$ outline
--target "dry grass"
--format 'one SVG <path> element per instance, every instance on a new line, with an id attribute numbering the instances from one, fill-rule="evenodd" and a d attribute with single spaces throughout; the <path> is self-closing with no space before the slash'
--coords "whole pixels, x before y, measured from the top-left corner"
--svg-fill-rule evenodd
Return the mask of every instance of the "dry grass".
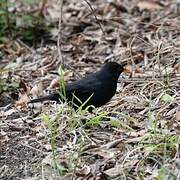
<path id="1" fill-rule="evenodd" d="M 2 107 L 0 109 L 0 148 L 0 179 L 7 179 L 29 178 L 40 179 L 89 179 L 180 179 L 179 139 L 180 121 L 180 77 L 179 10 L 177 1 L 162 1 L 148 4 L 148 8 L 140 1 L 125 1 L 105 3 L 99 0 L 91 3 L 92 9 L 86 2 L 65 1 L 62 8 L 61 39 L 61 52 L 57 51 L 56 45 L 41 44 L 39 48 L 28 47 L 19 40 L 15 40 L 14 47 L 12 41 L 3 46 L 4 50 L 9 49 L 14 50 L 9 52 L 15 52 L 18 46 L 24 50 L 19 54 L 13 53 L 4 54 L 2 62 L 6 64 L 12 61 L 12 56 L 15 63 L 15 69 L 11 69 L 11 74 L 3 72 L 2 77 L 9 78 L 13 81 L 21 81 L 21 93 L 26 95 L 20 97 L 22 101 L 14 106 L 6 105 L 6 99 L 11 93 L 1 94 Z M 96 109 L 93 114 L 80 110 L 76 112 L 66 104 L 56 104 L 52 103 L 38 104 L 33 107 L 28 107 L 22 103 L 26 101 L 29 94 L 39 95 L 51 85 L 53 80 L 58 78 L 57 71 L 62 59 L 66 64 L 64 81 L 72 81 L 88 73 L 96 71 L 104 61 L 109 60 L 120 62 L 130 62 L 126 72 L 119 80 L 117 93 L 109 103 L 103 107 Z M 51 11 L 56 15 L 52 2 Z M 59 21 L 59 12 L 55 20 Z M 63 56 L 58 59 L 59 53 Z"/>

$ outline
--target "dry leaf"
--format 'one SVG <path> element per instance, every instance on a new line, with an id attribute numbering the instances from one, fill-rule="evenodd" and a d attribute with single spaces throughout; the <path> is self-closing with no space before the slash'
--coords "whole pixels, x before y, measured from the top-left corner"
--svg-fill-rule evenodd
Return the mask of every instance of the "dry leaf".
<path id="1" fill-rule="evenodd" d="M 176 113 L 175 118 L 177 121 L 180 121 L 180 111 Z"/>
<path id="2" fill-rule="evenodd" d="M 123 145 L 124 145 L 122 137 L 121 139 L 117 139 L 102 146 L 103 147 L 107 149 L 108 149 L 116 147 L 121 143 Z"/>
<path id="3" fill-rule="evenodd" d="M 176 64 L 174 68 L 174 69 L 176 73 L 180 73 L 180 63 L 178 64 Z"/>
<path id="4" fill-rule="evenodd" d="M 34 95 L 32 96 L 37 96 L 41 94 L 43 88 L 42 87 L 42 83 L 38 83 L 40 84 L 36 85 L 31 89 L 30 94 Z"/>
<path id="5" fill-rule="evenodd" d="M 177 134 L 180 134 L 180 122 L 179 121 L 175 121 L 173 125 L 175 130 Z"/>
<path id="6" fill-rule="evenodd" d="M 83 177 L 88 175 L 91 171 L 91 168 L 88 166 L 86 165 L 75 173 L 77 174 L 75 175 Z"/>
<path id="7" fill-rule="evenodd" d="M 53 89 L 60 86 L 59 83 L 59 79 L 53 79 L 50 84 L 48 88 L 49 89 Z"/>
<path id="8" fill-rule="evenodd" d="M 88 152 L 93 155 L 95 156 L 99 156 L 101 158 L 105 160 L 112 158 L 113 155 L 114 154 L 104 149 L 100 148 L 95 148 L 93 149 L 92 149 L 89 151 Z"/>
<path id="9" fill-rule="evenodd" d="M 7 134 L 7 133 L 2 130 L 0 132 L 0 147 L 4 146 L 9 140 L 9 138 Z"/>
<path id="10" fill-rule="evenodd" d="M 144 76 L 141 74 L 143 73 L 135 73 L 134 76 L 135 77 L 139 78 Z"/>
<path id="11" fill-rule="evenodd" d="M 30 91 L 30 86 L 28 86 L 28 84 L 23 80 L 20 81 L 20 86 L 23 90 L 25 92 L 28 94 Z"/>
<path id="12" fill-rule="evenodd" d="M 130 65 L 126 65 L 124 68 L 124 72 L 128 74 L 132 74 L 133 70 L 133 67 Z M 142 73 L 142 69 L 141 69 L 137 67 L 135 69 L 135 73 L 137 73 L 139 77 L 139 74 L 143 74 Z"/>
<path id="13" fill-rule="evenodd" d="M 117 165 L 114 167 L 103 172 L 111 179 L 112 178 L 113 179 L 117 178 L 119 176 L 121 176 L 119 175 L 123 172 L 121 172 L 122 166 L 121 164 Z"/>
<path id="14" fill-rule="evenodd" d="M 15 106 L 17 107 L 18 106 L 25 107 L 27 103 L 27 101 L 28 103 L 30 99 L 29 98 L 27 95 L 28 94 L 23 94 L 19 96 L 21 97 L 20 98 L 17 102 L 16 100 Z"/>
<path id="15" fill-rule="evenodd" d="M 132 73 L 132 67 L 130 65 L 126 65 L 124 68 L 124 72 L 128 74 Z"/>
<path id="16" fill-rule="evenodd" d="M 16 112 L 14 109 L 10 109 L 4 112 L 2 112 L 2 116 L 9 116 Z M 1 116 L 0 115 L 0 117 L 1 117 Z"/>
<path id="17" fill-rule="evenodd" d="M 141 11 L 144 10 L 151 10 L 149 11 L 159 10 L 163 8 L 158 4 L 158 3 L 150 1 L 140 1 L 137 5 Z"/>

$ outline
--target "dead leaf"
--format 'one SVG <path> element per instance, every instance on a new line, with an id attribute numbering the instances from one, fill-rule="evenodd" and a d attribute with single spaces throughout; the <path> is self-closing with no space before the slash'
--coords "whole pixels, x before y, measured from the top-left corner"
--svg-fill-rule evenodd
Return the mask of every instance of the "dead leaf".
<path id="1" fill-rule="evenodd" d="M 174 69 L 176 73 L 180 73 L 180 63 L 178 64 L 176 64 L 174 68 Z"/>
<path id="2" fill-rule="evenodd" d="M 87 152 L 95 156 L 99 156 L 101 158 L 105 160 L 110 159 L 113 155 L 114 154 L 109 151 L 102 148 L 95 148 L 90 150 Z"/>
<path id="3" fill-rule="evenodd" d="M 50 84 L 48 88 L 46 89 L 52 89 L 56 88 L 60 86 L 59 83 L 59 79 L 53 79 Z"/>
<path id="4" fill-rule="evenodd" d="M 28 103 L 30 99 L 29 98 L 25 92 L 24 94 L 20 95 L 20 98 L 17 102 L 16 100 L 15 106 L 18 107 L 16 106 L 25 107 L 27 103 L 27 101 Z"/>
<path id="5" fill-rule="evenodd" d="M 9 129 L 11 129 L 13 131 L 22 131 L 24 128 L 25 127 L 17 125 L 11 124 L 9 124 Z"/>
<path id="6" fill-rule="evenodd" d="M 180 134 L 180 122 L 175 120 L 174 124 L 173 125 L 175 130 L 177 134 Z"/>
<path id="7" fill-rule="evenodd" d="M 40 84 L 34 86 L 30 91 L 30 94 L 34 95 L 32 96 L 37 96 L 41 94 L 43 89 L 42 87 L 42 83 L 38 83 Z"/>
<path id="8" fill-rule="evenodd" d="M 139 78 L 143 77 L 143 74 L 141 73 L 136 73 L 135 72 L 134 77 Z"/>
<path id="9" fill-rule="evenodd" d="M 27 95 L 30 91 L 30 88 L 27 83 L 23 80 L 21 80 L 19 85 L 21 89 L 22 87 L 23 91 L 27 93 Z"/>
<path id="10" fill-rule="evenodd" d="M 158 10 L 162 9 L 162 5 L 161 7 L 158 3 L 151 1 L 140 1 L 137 5 L 141 11 L 144 10 L 150 10 L 151 11 Z"/>
<path id="11" fill-rule="evenodd" d="M 9 140 L 9 136 L 8 138 L 7 133 L 2 130 L 1 129 L 0 136 L 0 147 L 4 146 Z"/>
<path id="12" fill-rule="evenodd" d="M 124 72 L 128 74 L 132 73 L 132 69 L 130 65 L 126 65 L 124 68 Z"/>
<path id="13" fill-rule="evenodd" d="M 91 169 L 89 166 L 85 165 L 85 166 L 78 170 L 76 173 L 77 177 L 78 176 L 84 177 L 87 176 L 89 173 L 90 175 Z"/>
<path id="14" fill-rule="evenodd" d="M 141 142 L 143 138 L 143 135 L 142 137 L 138 137 L 130 139 L 130 138 L 124 142 L 128 143 L 132 143 L 135 144 Z"/>
<path id="15" fill-rule="evenodd" d="M 176 113 L 175 118 L 177 121 L 180 121 L 180 111 Z"/>
<path id="16" fill-rule="evenodd" d="M 103 147 L 107 149 L 113 148 L 119 145 L 120 143 L 123 144 L 123 140 L 124 140 L 122 137 L 121 139 L 117 139 L 111 142 L 109 142 L 109 143 L 102 146 Z"/>
<path id="17" fill-rule="evenodd" d="M 2 116 L 9 116 L 16 112 L 14 109 L 10 109 L 4 112 L 2 112 Z M 1 114 L 0 116 L 1 118 Z"/>
<path id="18" fill-rule="evenodd" d="M 109 177 L 111 178 L 109 179 L 113 178 L 111 179 L 116 178 L 122 173 L 122 169 L 121 171 L 122 167 L 122 165 L 120 164 L 121 165 L 117 165 L 113 168 L 109 169 L 103 172 Z"/>
<path id="19" fill-rule="evenodd" d="M 132 74 L 133 70 L 133 67 L 130 65 L 126 65 L 124 68 L 124 72 L 128 74 Z M 137 67 L 136 67 L 134 71 L 135 71 L 135 73 L 139 75 L 140 74 L 142 74 L 142 69 L 141 69 Z"/>

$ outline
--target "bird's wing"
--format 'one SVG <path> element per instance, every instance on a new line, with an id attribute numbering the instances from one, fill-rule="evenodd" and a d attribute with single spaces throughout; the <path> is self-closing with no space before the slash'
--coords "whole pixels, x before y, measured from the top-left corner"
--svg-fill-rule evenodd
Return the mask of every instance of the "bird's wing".
<path id="1" fill-rule="evenodd" d="M 90 96 L 95 93 L 97 89 L 101 89 L 101 81 L 100 81 L 95 77 L 97 76 L 87 76 L 87 77 L 75 82 L 71 83 L 67 85 L 66 86 L 66 92 L 67 94 L 72 93 L 76 94 L 75 95 L 80 97 L 81 96 L 85 96 L 86 98 Z"/>

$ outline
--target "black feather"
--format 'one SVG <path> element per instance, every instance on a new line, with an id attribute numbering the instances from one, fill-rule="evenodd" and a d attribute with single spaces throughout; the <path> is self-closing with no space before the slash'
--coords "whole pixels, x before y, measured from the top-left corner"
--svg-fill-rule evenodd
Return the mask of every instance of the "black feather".
<path id="1" fill-rule="evenodd" d="M 86 77 L 82 78 L 82 79 L 69 84 L 65 85 L 65 89 L 67 102 L 74 101 L 72 102 L 79 106 L 83 103 L 90 97 L 91 97 L 84 107 L 85 108 L 90 105 L 92 105 L 96 107 L 99 107 L 105 104 L 112 98 L 116 91 L 118 78 L 123 71 L 124 66 L 114 62 L 109 62 L 104 65 L 98 72 L 91 74 Z M 65 101 L 64 100 L 60 95 L 58 92 L 49 95 L 40 97 L 36 99 L 31 100 L 29 103 L 33 103 L 45 101 L 55 101 L 59 102 L 59 100 Z"/>

